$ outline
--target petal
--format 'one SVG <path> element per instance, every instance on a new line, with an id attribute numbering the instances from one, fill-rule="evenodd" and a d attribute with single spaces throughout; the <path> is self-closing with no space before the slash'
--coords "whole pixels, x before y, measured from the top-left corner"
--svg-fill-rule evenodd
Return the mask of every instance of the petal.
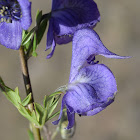
<path id="1" fill-rule="evenodd" d="M 6 47 L 11 49 L 18 50 L 20 48 L 22 36 L 22 30 L 21 25 L 19 21 L 14 21 L 13 19 L 12 23 L 8 23 L 4 22 L 0 23 L 0 44 L 1 44 Z"/>
<path id="2" fill-rule="evenodd" d="M 65 95 L 65 101 L 67 108 L 70 111 L 68 112 L 75 113 L 73 112 L 83 115 L 94 115 L 106 108 L 106 107 L 114 101 L 114 97 L 117 90 L 116 82 L 113 74 L 112 73 L 105 65 L 101 64 L 96 64 L 94 65 L 90 65 L 81 69 L 75 79 L 68 87 L 67 92 Z"/>
<path id="3" fill-rule="evenodd" d="M 47 59 L 51 58 L 54 52 L 56 44 L 55 43 L 54 39 L 53 26 L 53 19 L 50 19 L 48 31 L 47 36 L 47 41 L 46 50 L 50 49 L 52 46 L 52 51 L 51 52 L 47 57 Z"/>
<path id="4" fill-rule="evenodd" d="M 125 56 L 120 56 L 110 51 L 104 46 L 96 32 L 90 29 L 80 29 L 82 30 L 78 30 L 74 35 L 73 40 L 72 59 L 71 69 L 70 78 L 71 76 L 70 81 L 72 80 L 78 71 L 83 65 L 87 60 L 88 58 L 92 56 L 94 57 L 96 55 L 100 55 L 104 56 L 108 58 L 112 58 L 119 59 L 130 58 Z"/>
<path id="5" fill-rule="evenodd" d="M 97 96 L 93 87 L 92 87 L 86 83 L 87 84 L 79 84 L 81 83 L 77 84 L 74 86 L 68 88 L 68 92 L 65 95 L 65 99 L 66 105 L 69 111 L 70 109 L 69 110 L 70 106 L 74 111 L 75 112 L 79 114 L 81 114 L 88 111 L 92 109 L 92 104 L 96 103 L 97 102 L 96 99 L 97 101 Z"/>
<path id="6" fill-rule="evenodd" d="M 49 59 L 53 56 L 55 49 L 56 45 L 54 39 L 52 43 L 52 48 L 51 53 L 47 55 L 47 59 Z"/>
<path id="7" fill-rule="evenodd" d="M 62 100 L 61 108 L 60 113 L 58 120 L 51 122 L 55 125 L 57 125 L 59 122 L 61 118 L 63 113 L 63 109 L 65 105 L 65 99 L 64 101 L 65 95 Z"/>
<path id="8" fill-rule="evenodd" d="M 65 129 L 70 129 L 74 126 L 75 122 L 75 113 L 73 112 L 72 114 L 68 109 L 67 111 L 68 123 L 69 121 L 67 128 Z"/>
<path id="9" fill-rule="evenodd" d="M 99 21 L 100 17 L 100 16 L 96 3 L 92 0 L 86 0 L 88 1 L 82 0 L 58 0 L 56 3 L 56 0 L 53 1 L 53 6 L 52 6 L 55 11 L 52 11 L 52 17 L 54 17 L 54 29 L 55 33 L 59 36 L 71 34 L 74 34 L 75 31 L 81 28 L 93 26 L 92 27 Z"/>
<path id="10" fill-rule="evenodd" d="M 72 37 L 74 37 L 72 35 L 68 35 L 60 36 L 55 35 L 55 42 L 60 45 L 62 44 L 66 44 L 72 41 Z"/>
<path id="11" fill-rule="evenodd" d="M 31 13 L 31 2 L 30 2 L 27 0 L 16 0 L 19 2 L 21 9 L 22 12 L 21 25 L 24 30 L 27 30 L 30 26 L 32 22 Z"/>
<path id="12" fill-rule="evenodd" d="M 62 4 L 63 6 L 64 0 L 52 0 L 52 12 L 53 10 L 57 10 L 57 8 L 61 6 Z"/>
<path id="13" fill-rule="evenodd" d="M 103 105 L 96 108 L 92 110 L 87 112 L 86 115 L 87 116 L 91 116 L 95 115 L 103 110 L 114 101 L 114 99 L 110 99 L 108 102 L 103 104 Z M 85 114 L 84 113 L 84 115 L 85 115 Z"/>
<path id="14" fill-rule="evenodd" d="M 115 78 L 113 74 L 110 69 L 106 66 L 102 64 L 96 64 L 94 65 L 90 65 L 81 69 L 80 70 L 78 74 L 76 76 L 74 80 L 73 82 L 72 80 L 73 85 L 75 83 L 86 83 L 90 85 L 92 87 L 93 87 L 97 95 L 96 95 L 98 98 L 98 102 L 101 102 L 108 101 L 109 98 L 114 98 L 114 95 L 117 91 L 117 86 Z"/>

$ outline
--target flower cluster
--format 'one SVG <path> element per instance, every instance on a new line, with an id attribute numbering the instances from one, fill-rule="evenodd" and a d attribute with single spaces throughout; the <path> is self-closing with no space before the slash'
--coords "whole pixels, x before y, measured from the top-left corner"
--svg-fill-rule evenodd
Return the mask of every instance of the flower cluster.
<path id="1" fill-rule="evenodd" d="M 22 31 L 23 29 L 26 30 L 30 27 L 32 21 L 31 16 L 31 3 L 27 0 L 0 0 L 0 43 L 8 48 L 16 50 L 20 48 L 21 43 L 22 39 Z"/>
<path id="2" fill-rule="evenodd" d="M 95 61 L 96 55 L 101 55 L 105 57 L 109 58 L 122 59 L 130 57 L 120 56 L 110 51 L 105 47 L 101 41 L 99 36 L 93 29 L 100 20 L 100 14 L 96 4 L 93 0 L 52 0 L 52 8 L 51 15 L 49 21 L 49 26 L 47 36 L 47 46 L 45 50 L 52 49 L 51 53 L 46 58 L 51 58 L 55 50 L 56 44 L 65 44 L 71 41 L 73 46 L 72 51 L 72 58 L 70 75 L 69 79 L 69 83 L 66 89 L 66 94 L 63 96 L 60 114 L 58 120 L 53 122 L 53 124 L 58 124 L 62 116 L 63 108 L 66 107 L 67 109 L 67 114 L 69 123 L 67 129 L 73 128 L 75 121 L 75 112 L 81 116 L 91 116 L 96 114 L 103 110 L 114 101 L 114 98 L 117 91 L 117 86 L 115 78 L 112 72 L 107 66 L 103 64 L 99 64 L 99 61 Z M 21 43 L 22 39 L 22 29 L 27 30 L 30 26 L 32 21 L 31 16 L 31 3 L 27 0 L 0 0 L 0 43 L 8 48 L 16 50 L 20 48 Z M 36 44 L 36 36 L 34 41 Z"/>
<path id="3" fill-rule="evenodd" d="M 100 16 L 96 3 L 92 0 L 53 0 L 52 3 L 52 9 L 48 32 L 47 37 L 47 45 L 46 50 L 50 49 L 52 46 L 52 50 L 51 53 L 46 57 L 48 58 L 52 57 L 53 54 L 55 49 L 56 43 L 59 44 L 65 44 L 71 41 L 74 34 L 78 29 L 81 29 L 87 27 L 93 28 L 96 24 L 96 23 L 100 21 Z"/>
<path id="4" fill-rule="evenodd" d="M 58 124 L 62 116 L 63 110 L 66 105 L 67 110 L 67 114 L 69 123 L 67 129 L 73 128 L 75 121 L 75 112 L 81 116 L 89 116 L 94 115 L 98 113 L 104 109 L 114 101 L 114 98 L 117 91 L 117 87 L 115 78 L 113 74 L 109 68 L 103 64 L 97 64 L 100 62 L 98 61 L 95 62 L 95 55 L 101 55 L 108 58 L 123 59 L 129 57 L 120 56 L 110 51 L 104 46 L 99 37 L 97 33 L 92 29 L 100 19 L 100 15 L 96 3 L 92 0 L 86 0 L 88 1 L 83 0 L 79 1 L 80 0 L 53 0 L 52 11 L 52 15 L 50 21 L 47 37 L 47 49 L 52 48 L 52 52 L 46 57 L 49 58 L 53 55 L 56 43 L 59 44 L 66 44 L 72 40 L 72 46 L 73 44 L 72 53 L 71 71 L 70 74 L 69 83 L 67 87 L 66 92 L 62 100 L 61 111 L 58 120 L 53 122 L 54 125 Z"/>
<path id="5" fill-rule="evenodd" d="M 116 54 L 111 52 L 104 46 L 96 32 L 92 30 L 87 28 L 88 29 L 83 29 L 79 30 L 74 34 L 73 41 L 72 58 L 71 69 L 68 87 L 67 86 L 66 93 L 62 99 L 62 103 L 60 115 L 58 120 L 52 123 L 54 124 L 58 124 L 62 116 L 62 114 L 64 106 L 66 106 L 67 110 L 67 114 L 69 123 L 67 127 L 67 129 L 69 129 L 73 127 L 75 122 L 75 113 L 76 113 L 83 116 L 90 116 L 94 115 L 98 113 L 104 109 L 114 101 L 114 98 L 117 91 L 117 87 L 115 78 L 113 74 L 109 68 L 103 64 L 99 64 L 98 65 L 99 61 L 95 62 L 95 57 L 96 55 L 100 55 L 104 56 L 108 58 L 114 58 L 119 59 L 130 58 L 128 57 L 120 56 Z"/>

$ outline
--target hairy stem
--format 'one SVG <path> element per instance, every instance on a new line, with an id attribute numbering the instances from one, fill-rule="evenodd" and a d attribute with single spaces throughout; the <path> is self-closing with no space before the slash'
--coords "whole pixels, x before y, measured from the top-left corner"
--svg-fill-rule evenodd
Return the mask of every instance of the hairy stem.
<path id="1" fill-rule="evenodd" d="M 26 93 L 27 95 L 31 93 L 31 98 L 32 96 L 31 102 L 28 106 L 29 110 L 30 108 L 31 113 L 34 109 L 33 103 L 34 101 L 33 95 L 32 88 L 29 75 L 27 60 L 25 56 L 25 53 L 23 47 L 21 46 L 19 50 L 21 65 L 22 72 L 23 76 L 24 82 Z M 41 140 L 41 137 L 39 128 L 36 128 L 34 124 L 32 124 L 32 130 L 34 135 L 34 139 L 37 140 Z"/>

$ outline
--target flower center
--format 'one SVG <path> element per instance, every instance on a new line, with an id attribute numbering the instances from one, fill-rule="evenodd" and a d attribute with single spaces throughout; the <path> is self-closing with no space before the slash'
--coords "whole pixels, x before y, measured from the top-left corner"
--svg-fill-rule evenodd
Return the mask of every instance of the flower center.
<path id="1" fill-rule="evenodd" d="M 18 0 L 0 0 L 0 23 L 3 22 L 12 23 L 12 20 L 20 20 L 20 19 L 22 16 L 22 14 L 20 6 L 18 2 L 16 1 Z"/>
<path id="2" fill-rule="evenodd" d="M 91 65 L 98 64 L 100 62 L 98 61 L 95 62 L 95 56 L 91 55 L 87 60 L 87 63 Z"/>

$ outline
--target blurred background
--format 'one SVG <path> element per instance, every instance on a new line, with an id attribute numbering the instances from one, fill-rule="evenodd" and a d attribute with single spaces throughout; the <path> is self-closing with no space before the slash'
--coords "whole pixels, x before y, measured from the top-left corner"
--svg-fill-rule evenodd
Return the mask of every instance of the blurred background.
<path id="1" fill-rule="evenodd" d="M 107 107 L 105 110 L 94 116 L 88 117 L 79 117 L 77 114 L 76 117 L 77 126 L 76 133 L 72 139 L 73 140 L 139 140 L 140 136 L 140 71 L 140 46 L 139 48 L 140 42 L 140 0 L 96 0 L 101 16 L 101 22 L 96 25 L 95 29 L 105 46 L 111 51 L 120 55 L 133 56 L 131 59 L 117 60 L 100 57 L 101 62 L 107 65 L 113 72 L 116 78 L 118 87 L 118 92 L 114 103 Z M 45 60 L 48 53 L 44 51 L 46 46 L 46 34 L 37 51 L 39 57 L 35 58 L 31 58 L 29 61 L 29 68 L 30 74 L 34 95 L 35 101 L 40 103 L 43 101 L 43 97 L 53 92 L 57 88 L 68 83 L 71 61 L 71 54 L 72 44 L 70 43 L 64 46 L 57 46 L 54 55 L 50 60 Z M 12 105 L 5 97 L 1 92 L 0 95 L 0 140 L 24 140 L 28 140 L 28 136 L 27 132 L 28 128 L 28 121 L 21 116 L 18 112 Z M 0 45 L 0 75 L 8 86 L 14 89 L 17 85 L 19 87 L 20 93 L 23 99 L 25 97 L 25 93 L 23 81 L 21 73 L 19 57 L 19 52 L 8 49 Z M 32 0 L 32 9 L 33 27 L 35 14 L 38 9 L 42 9 L 44 13 L 50 12 L 51 8 L 51 0 Z M 50 130 L 54 130 L 56 128 L 49 121 L 49 126 Z M 56 139 L 61 139 L 60 136 Z"/>

